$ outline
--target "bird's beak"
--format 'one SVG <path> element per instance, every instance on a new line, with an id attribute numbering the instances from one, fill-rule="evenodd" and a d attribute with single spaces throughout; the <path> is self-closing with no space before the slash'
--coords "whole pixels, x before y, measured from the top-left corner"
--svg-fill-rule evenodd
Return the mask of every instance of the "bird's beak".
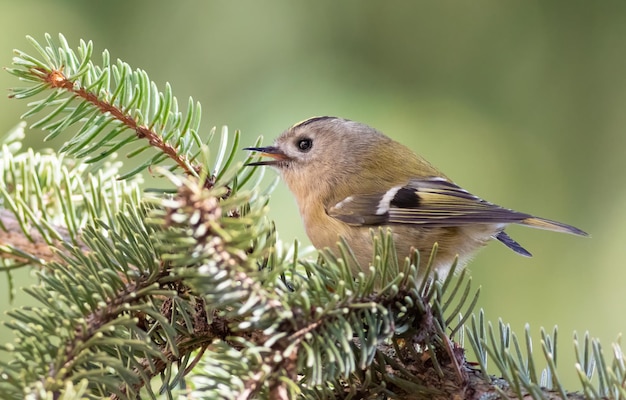
<path id="1" fill-rule="evenodd" d="M 261 156 L 273 158 L 275 160 L 260 161 L 248 163 L 245 165 L 250 166 L 264 166 L 268 165 L 271 166 L 275 166 L 285 161 L 289 160 L 289 157 L 285 154 L 278 148 L 274 146 L 270 146 L 266 147 L 252 147 L 244 148 L 244 150 L 259 152 Z"/>

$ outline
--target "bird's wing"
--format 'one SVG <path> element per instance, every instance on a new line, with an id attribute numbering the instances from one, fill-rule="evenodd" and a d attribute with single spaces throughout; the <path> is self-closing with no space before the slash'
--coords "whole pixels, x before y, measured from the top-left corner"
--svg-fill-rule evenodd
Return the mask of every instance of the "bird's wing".
<path id="1" fill-rule="evenodd" d="M 485 201 L 475 196 L 446 179 L 433 177 L 435 178 L 413 179 L 403 186 L 396 186 L 385 192 L 380 193 L 349 196 L 331 207 L 327 211 L 330 216 L 351 225 L 410 224 L 428 227 L 446 227 L 479 224 L 519 223 L 533 216 L 510 210 Z"/>
<path id="2" fill-rule="evenodd" d="M 327 210 L 330 216 L 351 225 L 370 226 L 392 224 L 411 224 L 417 227 L 450 227 L 477 224 L 501 224 L 516 223 L 532 227 L 583 236 L 588 236 L 584 231 L 569 225 L 504 208 L 481 199 L 444 178 L 411 179 L 407 185 L 394 187 L 382 193 L 349 196 Z M 526 256 L 532 255 L 502 230 L 493 234 L 495 238 L 517 253 Z"/>

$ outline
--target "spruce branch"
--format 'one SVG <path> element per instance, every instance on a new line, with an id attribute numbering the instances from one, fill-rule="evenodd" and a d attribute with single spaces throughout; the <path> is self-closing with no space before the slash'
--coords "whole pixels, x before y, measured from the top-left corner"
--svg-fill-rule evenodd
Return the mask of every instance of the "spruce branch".
<path id="1" fill-rule="evenodd" d="M 146 140 L 147 144 L 128 153 L 128 157 L 136 157 L 151 147 L 158 152 L 136 168 L 120 178 L 125 179 L 151 166 L 160 164 L 167 160 L 175 162 L 171 170 L 179 169 L 188 175 L 197 176 L 202 168 L 196 159 L 203 142 L 199 135 L 201 107 L 190 98 L 186 112 L 182 113 L 168 83 L 161 93 L 143 70 L 133 71 L 129 65 L 119 60 L 112 64 L 107 50 L 102 53 L 102 65 L 98 66 L 92 62 L 93 43 L 81 41 L 77 51 L 71 48 L 63 35 L 59 35 L 59 44 L 55 43 L 50 35 L 46 34 L 44 47 L 29 36 L 29 41 L 39 53 L 40 60 L 16 49 L 13 68 L 7 68 L 8 72 L 33 86 L 13 90 L 10 97 L 18 99 L 29 98 L 45 91 L 50 92 L 49 97 L 29 103 L 30 110 L 23 117 L 44 113 L 43 117 L 33 124 L 31 128 L 41 128 L 50 132 L 46 139 L 54 138 L 75 124 L 82 125 L 60 151 L 76 158 L 89 157 L 86 162 L 93 163 L 107 158 L 120 149 L 140 140 Z M 215 176 L 208 176 L 205 184 L 209 187 L 215 184 Z"/>
<path id="2" fill-rule="evenodd" d="M 5 138 L 0 155 L 0 228 L 0 252 L 3 256 L 4 265 L 0 270 L 9 270 L 28 265 L 43 265 L 60 259 L 53 248 L 62 248 L 65 243 L 84 248 L 79 231 L 88 223 L 100 218 L 112 223 L 114 214 L 128 202 L 135 204 L 139 202 L 139 185 L 142 181 L 137 178 L 119 182 L 116 177 L 120 163 L 109 161 L 102 163 L 101 168 L 94 174 L 89 173 L 86 165 L 49 151 L 38 154 L 29 149 L 22 152 L 18 141 L 24 138 L 23 124 Z"/>
<path id="3" fill-rule="evenodd" d="M 159 252 L 158 231 L 163 225 L 150 225 L 153 206 L 142 202 L 127 205 L 110 220 L 94 219 L 80 231 L 82 247 L 67 244 L 56 252 L 59 259 L 39 274 L 41 284 L 26 291 L 44 306 L 27 311 L 14 311 L 10 315 L 16 320 L 8 324 L 22 338 L 18 346 L 6 349 L 19 354 L 37 354 L 38 368 L 27 367 L 33 358 L 19 358 L 12 363 L 11 371 L 27 368 L 29 373 L 20 380 L 31 382 L 29 390 L 34 390 L 40 378 L 47 376 L 44 387 L 47 391 L 59 392 L 68 380 L 76 383 L 88 377 L 91 393 L 112 394 L 112 398 L 132 398 L 142 389 L 150 391 L 146 384 L 154 377 L 177 365 L 183 371 L 165 384 L 171 386 L 179 382 L 190 369 L 184 366 L 192 360 L 191 354 L 224 337 L 227 323 L 207 310 L 206 302 L 188 287 L 182 270 L 176 272 L 171 262 Z M 8 391 L 19 390 L 17 375 Z M 58 320 L 70 323 L 59 331 Z M 212 204 L 217 204 L 217 197 L 212 197 Z M 237 193 L 230 198 L 238 202 Z M 233 250 L 236 256 L 245 253 Z M 216 192 L 224 193 L 223 187 Z"/>
<path id="4" fill-rule="evenodd" d="M 151 208 L 137 189 L 138 179 L 118 180 L 117 165 L 97 160 L 102 168 L 94 177 L 89 173 L 88 164 L 52 153 L 45 157 L 31 151 L 20 153 L 13 135 L 6 139 L 3 156 L 3 206 L 11 206 L 2 212 L 3 246 L 8 256 L 19 261 L 21 256 L 32 263 L 47 264 L 39 275 L 40 285 L 26 290 L 43 305 L 29 310 L 17 310 L 10 314 L 15 320 L 9 324 L 21 339 L 18 345 L 5 348 L 18 356 L 11 365 L 2 366 L 13 379 L 6 379 L 3 393 L 36 393 L 42 391 L 59 395 L 68 382 L 79 382 L 84 378 L 88 379 L 90 393 L 131 399 L 142 389 L 154 398 L 149 383 L 153 377 L 179 367 L 181 372 L 163 384 L 174 387 L 191 369 L 184 366 L 193 360 L 192 353 L 207 346 L 224 335 L 224 328 L 227 324 L 207 310 L 204 299 L 193 294 L 180 276 L 173 274 L 169 261 L 162 260 L 154 245 L 155 230 L 163 227 L 145 225 Z M 222 199 L 227 193 L 237 200 L 237 191 L 253 177 L 253 171 L 237 171 L 233 174 L 226 174 L 234 159 L 236 148 L 227 146 L 228 131 L 224 129 L 214 175 L 210 179 L 206 168 L 198 173 L 203 176 L 203 184 L 220 182 L 219 192 Z M 61 76 L 49 74 L 46 79 L 55 78 L 54 82 L 43 85 L 56 92 L 70 89 L 67 84 L 60 85 Z M 84 131 L 98 130 L 99 119 L 82 116 Z M 28 367 L 33 358 L 18 355 L 37 354 L 38 368 Z M 46 248 L 45 257 L 39 257 L 31 248 Z M 49 98 L 39 104 L 46 107 L 56 101 Z M 205 165 L 211 165 L 204 150 L 201 155 Z M 26 368 L 28 375 L 10 375 Z M 177 159 L 188 159 L 188 153 L 180 153 Z M 236 216 L 242 211 L 230 208 L 229 212 Z M 56 321 L 65 321 L 61 330 Z M 239 140 L 236 132 L 234 142 L 236 147 Z M 97 112 L 109 111 L 97 106 Z M 65 153 L 71 153 L 71 147 L 66 146 Z"/>
<path id="5" fill-rule="evenodd" d="M 92 62 L 93 45 L 82 41 L 75 52 L 63 36 L 59 34 L 59 44 L 54 43 L 50 35 L 45 35 L 46 45 L 41 45 L 32 38 L 27 37 L 40 55 L 41 60 L 17 50 L 13 68 L 6 69 L 32 86 L 12 90 L 11 97 L 21 99 L 31 97 L 47 91 L 50 96 L 29 103 L 30 110 L 25 114 L 24 118 L 53 109 L 32 125 L 50 131 L 48 138 L 52 138 L 67 130 L 73 125 L 80 125 L 80 129 L 61 150 L 66 156 L 79 158 L 90 157 L 86 160 L 99 174 L 103 171 L 114 179 L 127 180 L 149 167 L 160 164 L 169 159 L 175 161 L 170 170 L 180 169 L 188 175 L 198 176 L 203 162 L 201 149 L 212 139 L 215 129 L 208 136 L 207 143 L 199 139 L 198 132 L 200 121 L 200 107 L 190 99 L 186 114 L 178 111 L 178 103 L 167 84 L 164 92 L 159 92 L 143 70 L 134 71 L 122 61 L 112 64 L 107 51 L 103 51 L 101 67 Z M 5 149 L 2 188 L 11 189 L 17 173 L 28 171 L 33 182 L 24 188 L 33 188 L 37 193 L 24 192 L 15 202 L 4 192 L 4 204 L 14 215 L 3 213 L 0 217 L 0 225 L 6 236 L 1 243 L 22 243 L 17 247 L 13 245 L 2 249 L 19 263 L 10 263 L 4 268 L 14 268 L 20 263 L 44 263 L 55 258 L 54 254 L 46 250 L 50 244 L 58 248 L 63 241 L 73 240 L 75 245 L 80 245 L 79 227 L 84 225 L 84 216 L 79 224 L 62 210 L 43 207 L 53 183 L 70 179 L 59 166 L 65 166 L 63 156 L 46 160 L 14 160 L 9 150 Z M 148 145 L 129 152 L 128 157 L 134 157 L 151 148 L 157 149 L 156 154 L 131 171 L 119 176 L 120 162 L 114 168 L 106 163 L 115 158 L 115 151 L 140 139 L 147 139 Z M 238 131 L 229 152 L 224 148 L 220 148 L 213 173 L 205 176 L 205 186 L 212 187 L 232 165 L 239 140 Z M 91 188 L 82 189 L 102 190 L 86 176 L 87 164 L 71 162 L 83 169 L 75 182 L 68 182 L 74 187 L 84 182 L 91 182 Z M 254 171 L 247 171 L 234 178 L 243 186 L 253 175 Z M 48 215 L 65 216 L 66 221 L 47 221 Z M 108 200 L 102 199 L 93 204 L 107 206 Z M 223 130 L 221 143 L 225 144 L 228 131 Z M 36 205 L 30 204 L 35 197 L 42 204 Z M 76 211 L 72 203 L 68 203 L 70 213 Z M 39 182 L 42 176 L 49 177 L 45 182 Z M 222 196 L 227 196 L 231 189 L 226 185 L 227 190 Z M 135 135 L 124 136 L 129 131 Z M 70 195 L 82 196 L 84 192 Z M 109 200 L 118 201 L 110 195 Z M 35 168 L 34 163 L 43 165 Z"/>

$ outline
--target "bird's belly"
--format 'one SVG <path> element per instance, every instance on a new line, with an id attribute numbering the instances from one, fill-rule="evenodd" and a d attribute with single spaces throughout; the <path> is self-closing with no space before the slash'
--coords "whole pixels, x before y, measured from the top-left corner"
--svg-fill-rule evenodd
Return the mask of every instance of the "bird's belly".
<path id="1" fill-rule="evenodd" d="M 384 226 L 391 228 L 398 258 L 401 262 L 410 255 L 411 248 L 416 248 L 420 255 L 420 269 L 425 269 L 430 258 L 433 247 L 437 243 L 437 250 L 433 263 L 433 271 L 436 270 L 439 276 L 443 277 L 447 275 L 451 266 L 458 257 L 457 265 L 462 268 L 478 249 L 482 247 L 498 233 L 504 227 L 499 224 L 477 224 L 466 226 L 426 228 L 404 225 L 398 225 Z M 328 223 L 336 226 L 319 227 L 307 233 L 314 246 L 318 249 L 328 248 L 338 257 L 337 246 L 340 235 L 346 240 L 356 257 L 359 265 L 353 267 L 356 273 L 360 270 L 367 271 L 373 260 L 372 228 L 376 234 L 379 227 L 360 227 L 350 226 L 330 218 Z M 338 235 L 329 235 L 328 232 L 338 232 Z"/>

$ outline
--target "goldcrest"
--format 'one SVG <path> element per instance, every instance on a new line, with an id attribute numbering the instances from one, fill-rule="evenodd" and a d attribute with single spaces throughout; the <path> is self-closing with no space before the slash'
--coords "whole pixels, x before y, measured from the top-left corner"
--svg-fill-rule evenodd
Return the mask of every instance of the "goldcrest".
<path id="1" fill-rule="evenodd" d="M 436 242 L 438 247 L 433 266 L 440 276 L 445 275 L 457 256 L 459 265 L 464 266 L 474 253 L 492 239 L 496 239 L 517 253 L 527 257 L 532 255 L 503 230 L 511 223 L 587 237 L 586 232 L 569 225 L 504 208 L 481 199 L 458 186 L 428 162 L 403 145 L 391 139 L 375 129 L 364 124 L 340 118 L 323 116 L 311 118 L 292 126 L 278 137 L 272 146 L 247 148 L 271 159 L 247 164 L 255 166 L 271 166 L 276 168 L 295 197 L 309 238 L 317 249 L 328 248 L 335 252 L 339 238 L 343 237 L 350 246 L 363 270 L 367 269 L 373 258 L 372 228 L 391 227 L 398 257 L 409 256 L 412 246 L 420 251 L 422 269 Z"/>

